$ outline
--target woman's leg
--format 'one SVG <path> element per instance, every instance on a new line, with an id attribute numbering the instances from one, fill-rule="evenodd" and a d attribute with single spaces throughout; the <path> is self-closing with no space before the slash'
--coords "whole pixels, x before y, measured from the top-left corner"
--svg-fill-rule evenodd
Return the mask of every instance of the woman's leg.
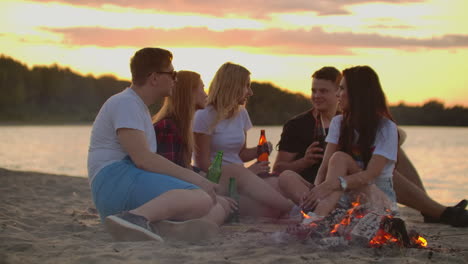
<path id="1" fill-rule="evenodd" d="M 311 189 L 313 185 L 305 180 L 300 175 L 293 171 L 289 170 L 285 170 L 279 175 L 278 180 L 278 184 L 282 194 L 287 198 L 291 199 L 296 205 L 300 206 L 302 202 L 303 196 Z"/>
<path id="2" fill-rule="evenodd" d="M 361 171 L 361 169 L 349 154 L 339 151 L 334 153 L 331 157 L 329 161 L 328 168 L 325 181 L 338 181 L 339 176 L 349 175 Z M 328 215 L 335 207 L 343 193 L 344 192 L 338 191 L 333 192 L 320 202 L 314 210 L 317 215 L 324 216 Z"/>
<path id="3" fill-rule="evenodd" d="M 277 211 L 281 214 L 289 213 L 294 204 L 283 196 L 264 180 L 253 173 L 244 167 L 236 164 L 232 164 L 223 166 L 223 169 L 220 184 L 222 194 L 228 195 L 229 178 L 233 177 L 236 178 L 238 191 L 240 195 L 248 197 L 252 201 L 254 201 L 258 203 L 253 207 L 259 206 L 263 206 L 272 210 Z M 242 204 L 239 206 L 249 206 L 249 204 Z"/>

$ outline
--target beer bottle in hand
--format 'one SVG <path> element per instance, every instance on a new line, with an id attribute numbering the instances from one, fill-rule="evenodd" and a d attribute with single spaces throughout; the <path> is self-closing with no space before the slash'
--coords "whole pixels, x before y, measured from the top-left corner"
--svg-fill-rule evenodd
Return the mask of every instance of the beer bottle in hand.
<path id="1" fill-rule="evenodd" d="M 210 166 L 207 173 L 207 179 L 215 183 L 219 183 L 219 182 L 222 172 L 221 166 L 222 164 L 223 151 L 218 151 L 214 160 Z"/>
<path id="2" fill-rule="evenodd" d="M 237 191 L 237 188 L 236 179 L 232 177 L 229 180 L 229 197 L 236 201 L 238 207 L 231 213 L 230 218 L 230 222 L 234 222 L 238 223 L 240 222 L 239 211 L 239 195 Z"/>
<path id="3" fill-rule="evenodd" d="M 258 157 L 257 158 L 257 162 L 266 161 L 268 161 L 269 157 L 269 151 L 264 129 L 262 129 L 257 148 L 257 153 Z M 269 176 L 269 173 L 268 172 L 264 172 L 259 174 L 260 177 L 265 177 Z"/>

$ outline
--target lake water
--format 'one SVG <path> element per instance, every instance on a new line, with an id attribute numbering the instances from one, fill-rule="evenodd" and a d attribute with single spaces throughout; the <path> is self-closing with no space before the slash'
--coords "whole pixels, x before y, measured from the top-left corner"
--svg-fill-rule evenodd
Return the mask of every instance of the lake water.
<path id="1" fill-rule="evenodd" d="M 87 177 L 86 163 L 91 125 L 68 125 L 64 126 L 0 126 L 0 167 L 13 170 L 31 171 Z M 409 136 L 403 147 L 417 168 L 430 195 L 438 201 L 447 204 L 453 204 L 464 198 L 468 198 L 468 128 L 442 127 L 403 127 Z M 251 147 L 256 145 L 260 134 L 260 129 L 265 129 L 267 138 L 275 145 L 279 140 L 282 128 L 278 126 L 271 126 L 267 127 L 255 127 L 248 132 L 247 145 Z M 275 160 L 276 153 L 275 150 L 270 158 L 271 163 Z"/>

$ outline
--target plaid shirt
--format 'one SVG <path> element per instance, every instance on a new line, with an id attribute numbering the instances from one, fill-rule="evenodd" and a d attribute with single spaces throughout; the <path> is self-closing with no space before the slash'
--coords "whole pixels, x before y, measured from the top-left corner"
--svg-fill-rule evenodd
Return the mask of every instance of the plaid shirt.
<path id="1" fill-rule="evenodd" d="M 182 138 L 178 129 L 175 122 L 170 118 L 166 118 L 161 120 L 154 124 L 154 126 L 157 142 L 157 153 L 161 155 L 171 161 L 183 167 L 182 150 Z"/>

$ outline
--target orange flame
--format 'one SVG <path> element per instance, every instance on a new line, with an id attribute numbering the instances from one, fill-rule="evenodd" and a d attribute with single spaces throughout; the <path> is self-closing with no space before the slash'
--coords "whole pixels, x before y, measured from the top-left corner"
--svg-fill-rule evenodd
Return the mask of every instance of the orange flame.
<path id="1" fill-rule="evenodd" d="M 380 247 L 388 243 L 393 243 L 398 242 L 398 239 L 394 237 L 393 236 L 382 229 L 379 229 L 377 233 L 371 241 L 369 242 L 369 246 L 372 247 Z"/>
<path id="2" fill-rule="evenodd" d="M 350 224 L 353 215 L 354 213 L 356 218 L 360 219 L 361 218 L 365 215 L 355 214 L 355 210 L 360 204 L 359 199 L 360 201 L 360 197 L 358 196 L 357 200 L 354 202 L 352 202 L 352 207 L 347 211 L 346 215 L 342 220 L 340 223 L 336 224 L 332 230 L 331 229 L 330 234 L 333 234 L 337 232 L 340 226 L 346 226 Z"/>
<path id="3" fill-rule="evenodd" d="M 305 213 L 303 213 L 305 212 L 301 210 L 301 213 L 304 219 L 305 217 L 306 219 L 311 217 Z"/>
<path id="4" fill-rule="evenodd" d="M 426 239 L 420 236 L 416 236 L 418 237 L 413 237 L 412 239 L 415 244 L 421 247 L 427 247 L 427 243 L 428 244 Z"/>

